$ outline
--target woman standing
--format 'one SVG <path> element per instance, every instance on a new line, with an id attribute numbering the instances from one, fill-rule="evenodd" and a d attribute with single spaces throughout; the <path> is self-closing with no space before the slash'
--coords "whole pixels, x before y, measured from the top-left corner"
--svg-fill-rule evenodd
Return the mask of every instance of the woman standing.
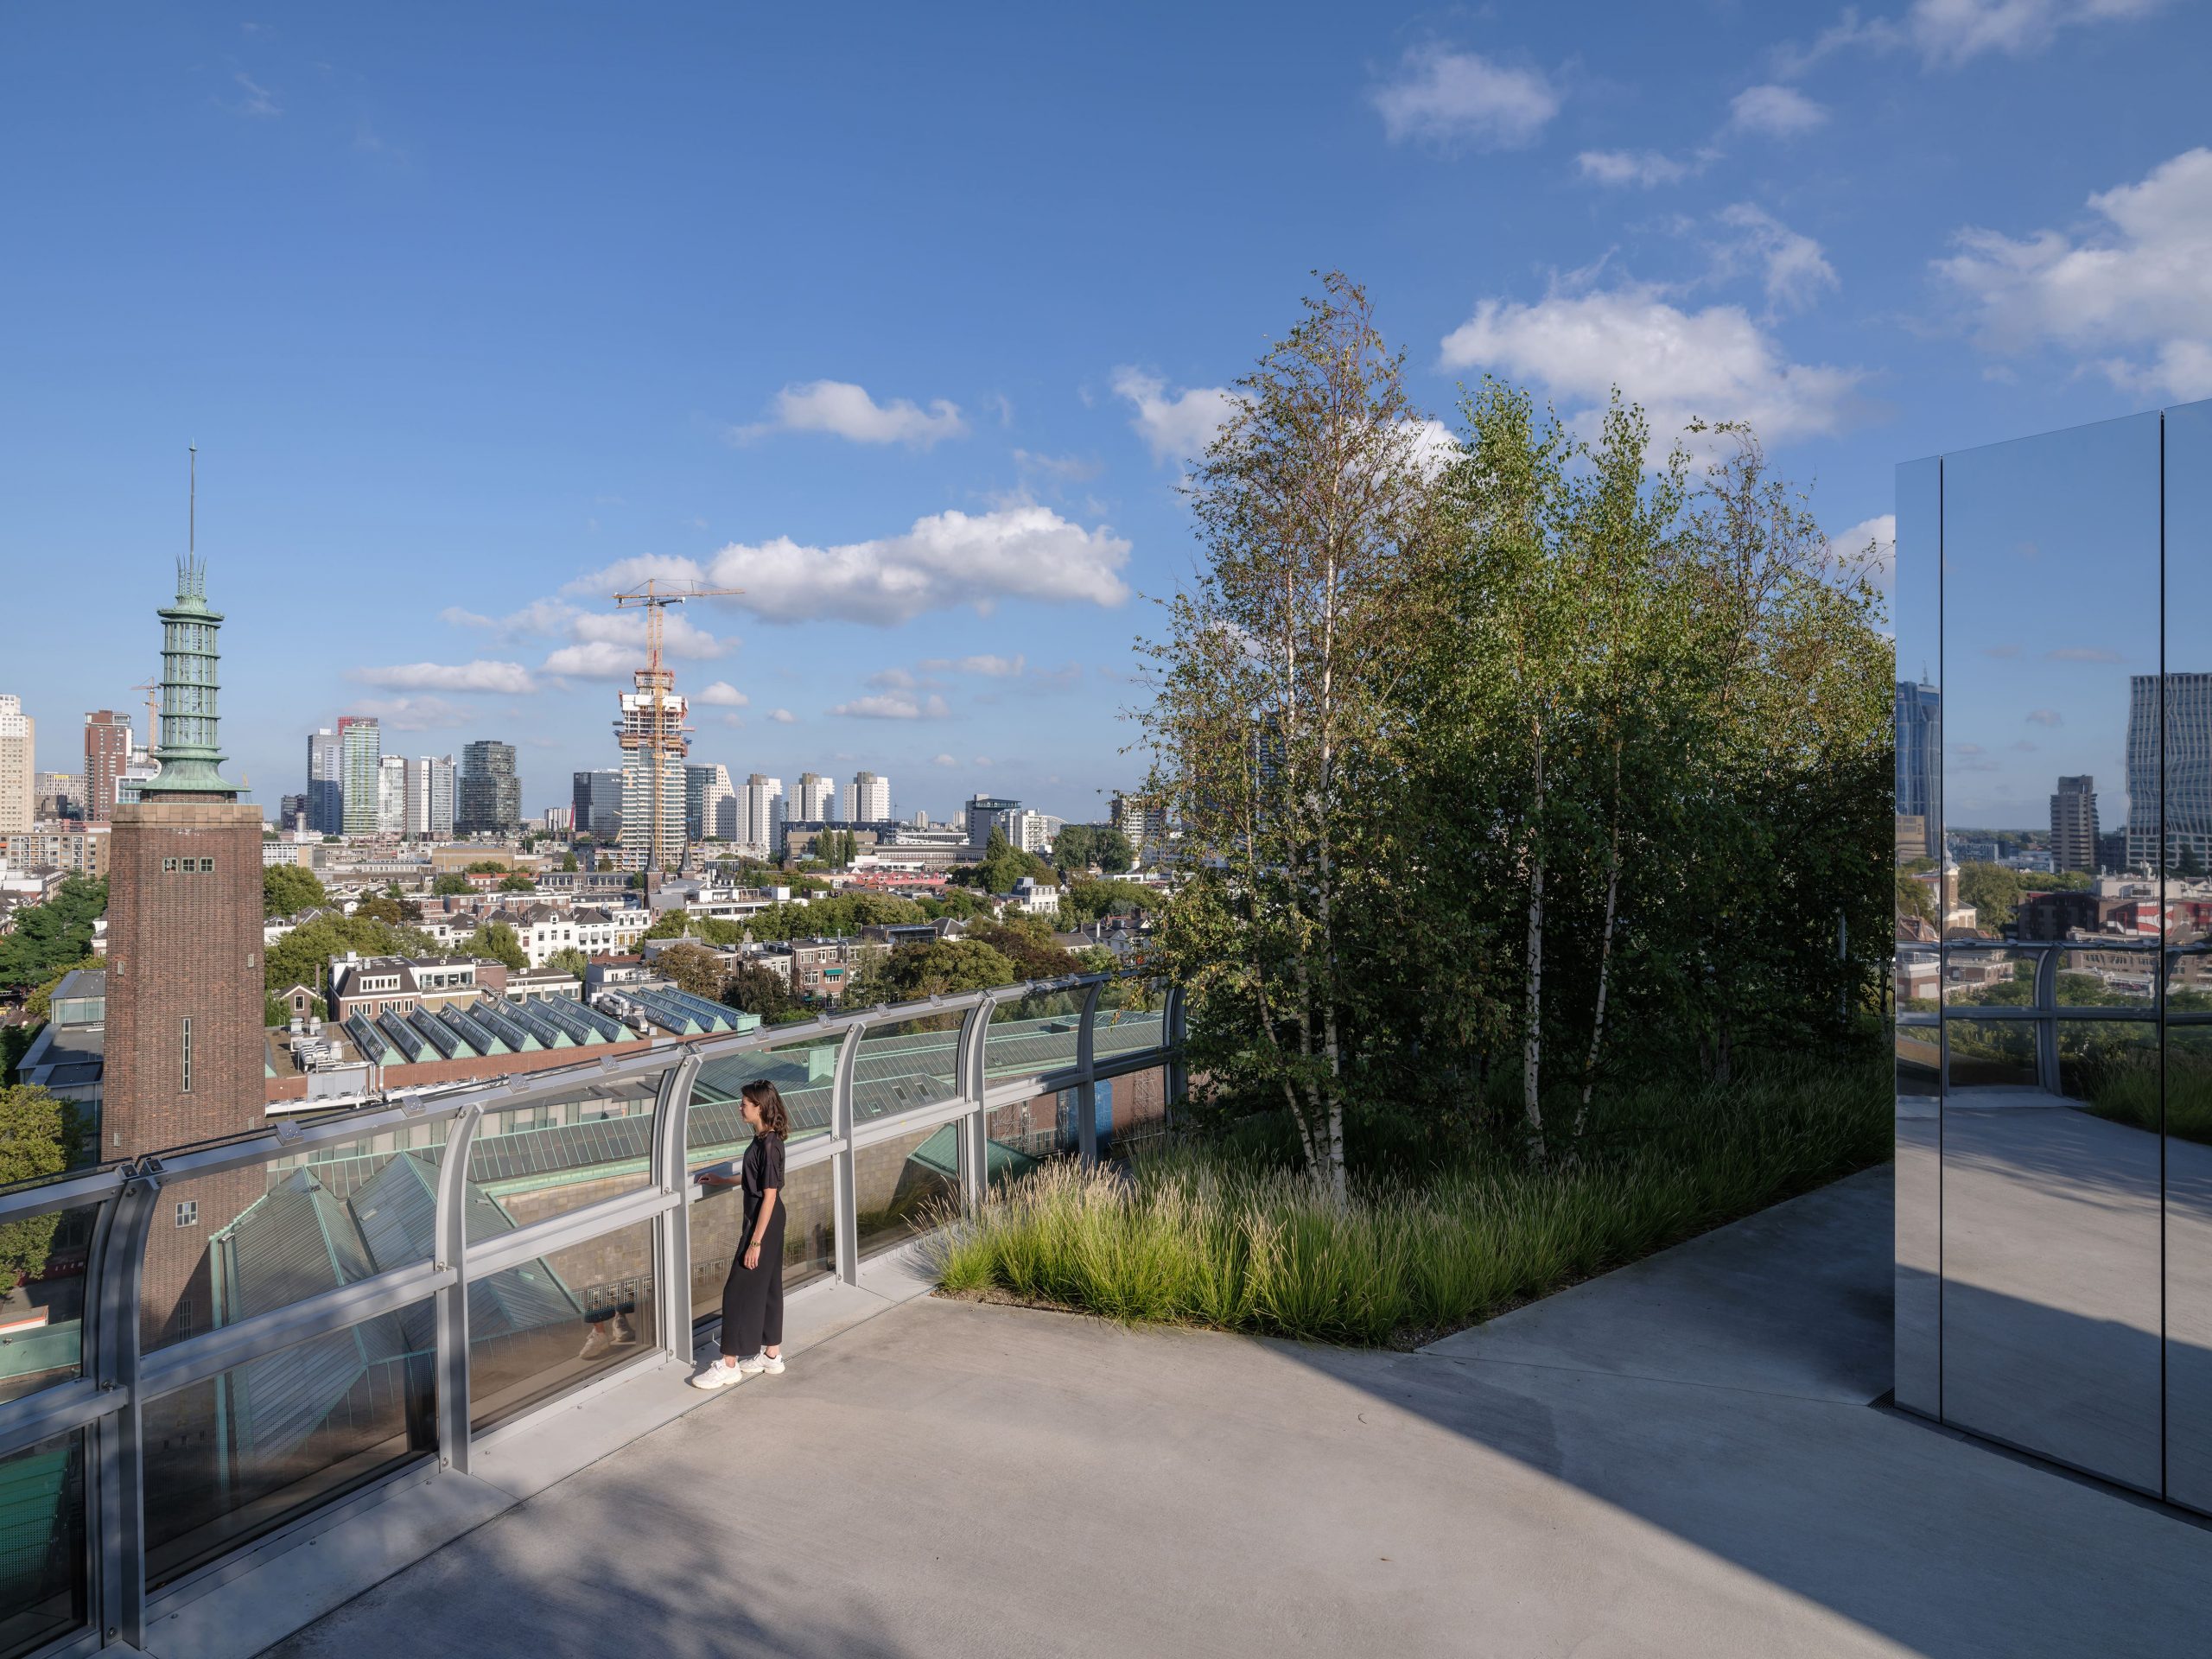
<path id="1" fill-rule="evenodd" d="M 780 1374 L 785 1370 L 781 1357 L 785 1211 L 781 1202 L 788 1116 L 775 1083 L 763 1079 L 747 1084 L 741 1091 L 741 1115 L 753 1133 L 737 1178 L 703 1172 L 696 1179 L 707 1186 L 741 1185 L 744 1193 L 741 1243 L 724 1288 L 720 1359 L 689 1380 L 695 1387 L 710 1389 L 733 1385 L 757 1373 Z"/>

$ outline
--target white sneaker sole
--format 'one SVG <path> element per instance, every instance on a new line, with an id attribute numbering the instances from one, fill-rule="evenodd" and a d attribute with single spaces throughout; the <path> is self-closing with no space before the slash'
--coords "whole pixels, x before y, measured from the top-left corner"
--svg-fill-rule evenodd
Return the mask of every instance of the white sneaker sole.
<path id="1" fill-rule="evenodd" d="M 687 1379 L 690 1386 L 704 1390 L 711 1391 L 734 1386 L 744 1381 L 747 1374 L 738 1370 L 713 1364 Z"/>

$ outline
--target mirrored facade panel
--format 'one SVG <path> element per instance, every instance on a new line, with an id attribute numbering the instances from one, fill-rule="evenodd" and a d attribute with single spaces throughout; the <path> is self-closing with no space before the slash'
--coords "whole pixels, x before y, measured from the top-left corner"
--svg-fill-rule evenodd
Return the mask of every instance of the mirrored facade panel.
<path id="1" fill-rule="evenodd" d="M 1944 1420 L 2145 1491 L 2161 1486 L 2159 1134 L 2134 1104 L 2158 1077 L 2158 1014 L 2165 916 L 2161 905 L 2159 418 L 2153 414 L 1948 455 L 1942 461 L 1942 621 L 1938 880 L 1945 1084 L 1941 1120 L 1942 1407 Z"/>
<path id="2" fill-rule="evenodd" d="M 992 1010 L 986 1038 L 985 1064 L 987 1082 L 993 1084 L 1017 1077 L 1036 1076 L 1073 1068 L 1077 1063 L 1081 1016 L 1088 989 L 1080 987 L 1072 990 L 1031 993 L 1000 1002 Z"/>
<path id="3" fill-rule="evenodd" d="M 89 1251 L 99 1216 L 99 1207 L 92 1205 L 27 1219 L 0 1220 L 0 1402 L 78 1377 L 82 1370 L 85 1278 Z"/>
<path id="4" fill-rule="evenodd" d="M 2166 410 L 2164 424 L 2165 571 L 2164 652 L 2165 899 L 2169 946 L 2162 1108 L 2165 1171 L 2165 1261 L 2166 1491 L 2171 1501 L 2212 1512 L 2212 402 Z"/>
<path id="5" fill-rule="evenodd" d="M 1165 983 L 1127 977 L 1103 986 L 1096 1013 L 1096 1027 L 1093 1039 L 1094 1059 L 1102 1063 L 1118 1054 L 1158 1046 L 1164 1039 Z"/>
<path id="6" fill-rule="evenodd" d="M 1897 637 L 1895 729 L 1895 948 L 1891 1006 L 1896 1060 L 1894 1397 L 1898 1406 L 1940 1417 L 1941 1168 L 1939 1147 L 1942 1033 L 1937 1020 L 1942 973 L 1940 893 L 1942 657 L 1940 577 L 1942 461 L 1929 457 L 1897 467 L 1893 574 Z"/>

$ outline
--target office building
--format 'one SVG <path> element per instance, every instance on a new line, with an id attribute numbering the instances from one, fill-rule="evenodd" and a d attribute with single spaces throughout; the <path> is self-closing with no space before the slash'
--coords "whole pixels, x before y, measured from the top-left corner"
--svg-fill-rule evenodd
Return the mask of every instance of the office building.
<path id="1" fill-rule="evenodd" d="M 1920 844 L 1924 847 L 1934 840 L 1940 789 L 1941 693 L 1934 684 L 1899 679 L 1896 683 L 1895 726 L 1895 814 L 1899 817 L 1921 820 Z"/>
<path id="2" fill-rule="evenodd" d="M 2056 871 L 2082 871 L 2094 874 L 2097 870 L 2100 835 L 2094 778 L 2086 775 L 2058 778 L 2058 791 L 2050 798 L 2052 869 Z"/>
<path id="3" fill-rule="evenodd" d="M 1025 808 L 1018 808 L 1007 817 L 1007 832 L 1009 843 L 1017 850 L 1040 855 L 1050 849 L 1066 821 L 1057 817 Z"/>
<path id="4" fill-rule="evenodd" d="M 978 794 L 966 803 L 963 812 L 963 824 L 969 845 L 979 857 L 988 846 L 991 832 L 997 830 L 1012 846 L 1014 839 L 1010 826 L 1012 816 L 1021 810 L 1019 801 L 987 797 Z"/>
<path id="5" fill-rule="evenodd" d="M 744 791 L 743 830 L 738 839 L 763 858 L 777 859 L 782 856 L 783 828 L 788 815 L 782 780 L 756 772 L 748 776 Z"/>
<path id="6" fill-rule="evenodd" d="M 864 771 L 855 773 L 850 788 L 849 809 L 845 815 L 849 821 L 883 821 L 891 817 L 891 788 L 888 778 Z"/>
<path id="7" fill-rule="evenodd" d="M 2164 675 L 2164 728 L 2161 732 L 2158 675 L 2132 676 L 2126 747 L 2128 794 L 2127 867 L 2147 874 L 2158 872 L 2161 853 L 2159 823 L 2161 751 L 2163 746 L 2164 855 L 2169 868 L 2186 864 L 2198 870 L 2212 870 L 2212 673 L 2171 671 Z"/>
<path id="8" fill-rule="evenodd" d="M 0 695 L 0 833 L 30 830 L 35 819 L 35 721 L 22 712 L 19 697 L 14 695 Z"/>
<path id="9" fill-rule="evenodd" d="M 464 746 L 458 785 L 454 832 L 463 836 L 480 835 L 503 836 L 515 835 L 521 823 L 520 786 L 516 767 L 516 751 L 512 745 L 495 740 L 477 740 Z"/>
<path id="10" fill-rule="evenodd" d="M 454 760 L 450 757 L 417 757 L 406 761 L 405 834 L 443 839 L 454 834 L 456 783 Z"/>
<path id="11" fill-rule="evenodd" d="M 575 772 L 572 781 L 571 823 L 574 833 L 605 845 L 618 842 L 621 825 L 623 777 L 619 767 Z"/>
<path id="12" fill-rule="evenodd" d="M 308 829 L 308 798 L 305 793 L 292 793 L 281 796 L 278 810 L 278 829 L 286 831 L 302 831 Z"/>
<path id="13" fill-rule="evenodd" d="M 306 791 L 308 828 L 317 834 L 334 835 L 343 833 L 343 744 L 336 731 L 322 728 L 308 735 Z"/>
<path id="14" fill-rule="evenodd" d="M 35 817 L 44 819 L 84 819 L 86 815 L 86 791 L 81 774 L 41 771 L 35 779 Z"/>
<path id="15" fill-rule="evenodd" d="M 132 743 L 132 731 L 128 717 L 111 710 L 96 710 L 85 715 L 84 742 L 84 814 L 89 822 L 108 822 L 117 800 L 118 785 L 129 766 Z"/>
<path id="16" fill-rule="evenodd" d="M 1116 791 L 1112 797 L 1109 810 L 1109 824 L 1121 831 L 1129 842 L 1134 855 L 1140 863 L 1156 857 L 1165 836 L 1165 814 L 1160 808 L 1147 805 L 1136 798 Z"/>
<path id="17" fill-rule="evenodd" d="M 377 832 L 380 805 L 381 743 L 380 728 L 376 716 L 341 716 L 337 728 L 340 751 L 341 797 L 340 834 L 370 835 Z"/>
<path id="18" fill-rule="evenodd" d="M 835 782 L 810 771 L 800 774 L 792 806 L 792 813 L 797 819 L 810 822 L 824 821 L 835 816 L 837 791 Z"/>
<path id="19" fill-rule="evenodd" d="M 684 768 L 685 832 L 690 840 L 697 841 L 716 835 L 721 818 L 720 803 L 735 793 L 726 766 L 687 764 Z"/>
<path id="20" fill-rule="evenodd" d="M 409 762 L 402 756 L 382 756 L 379 760 L 377 830 L 379 835 L 403 835 L 408 830 L 407 805 Z"/>

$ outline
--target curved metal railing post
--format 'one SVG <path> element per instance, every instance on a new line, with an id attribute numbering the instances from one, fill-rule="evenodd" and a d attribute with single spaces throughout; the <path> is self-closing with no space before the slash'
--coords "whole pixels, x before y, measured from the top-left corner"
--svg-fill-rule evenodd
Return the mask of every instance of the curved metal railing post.
<path id="1" fill-rule="evenodd" d="M 1076 1089 L 1078 1116 L 1077 1141 L 1079 1162 L 1085 1168 L 1095 1167 L 1098 1160 L 1095 1045 L 1096 1019 L 1104 982 L 1091 984 L 1086 995 L 1078 1026 L 1077 1063 L 1079 1079 Z"/>
<path id="2" fill-rule="evenodd" d="M 690 1306 L 690 1210 L 687 1202 L 658 1215 L 654 1221 L 655 1303 L 659 1330 L 658 1347 L 672 1357 L 688 1362 L 692 1355 Z M 688 1052 L 662 1077 L 657 1093 L 652 1161 L 652 1185 L 661 1192 L 685 1198 L 689 1184 L 687 1173 L 688 1119 L 693 1089 L 701 1065 L 696 1053 Z"/>
<path id="3" fill-rule="evenodd" d="M 90 1426 L 92 1514 L 87 1517 L 94 1541 L 96 1615 L 105 1642 L 144 1646 L 145 1544 L 142 1401 L 139 1386 L 143 1352 L 142 1284 L 145 1253 L 162 1185 L 160 1161 L 149 1156 L 134 1166 L 100 1232 L 90 1266 L 95 1279 L 87 1287 L 92 1325 L 88 1370 L 101 1391 L 124 1391 L 124 1404 Z"/>
<path id="4" fill-rule="evenodd" d="M 2038 1015 L 2035 1023 L 2037 1080 L 2038 1088 L 2049 1094 L 2063 1094 L 2058 1039 L 2056 986 L 2058 950 L 2046 948 L 2037 953 L 2033 982 L 2034 1005 Z"/>
<path id="5" fill-rule="evenodd" d="M 963 1022 L 957 1051 L 956 1088 L 972 1104 L 974 1109 L 962 1120 L 959 1134 L 961 1177 L 963 1205 L 970 1210 L 982 1200 L 986 1179 L 988 1141 L 983 1100 L 986 1085 L 985 1052 L 992 1014 L 1000 997 L 994 991 L 969 1010 Z"/>
<path id="6" fill-rule="evenodd" d="M 831 1105 L 832 1135 L 838 1147 L 832 1159 L 833 1221 L 836 1241 L 836 1277 L 849 1284 L 856 1284 L 859 1268 L 856 1196 L 856 1169 L 852 1141 L 854 1125 L 854 1078 L 858 1051 L 867 1025 L 855 1023 L 846 1030 L 835 1063 Z"/>
<path id="7" fill-rule="evenodd" d="M 469 1469 L 471 1422 L 466 1224 L 467 1193 L 470 1151 L 483 1108 L 474 1103 L 452 1119 L 440 1163 L 434 1230 L 434 1255 L 437 1266 L 454 1269 L 454 1281 L 434 1294 L 435 1402 L 441 1465 L 464 1473 Z"/>

